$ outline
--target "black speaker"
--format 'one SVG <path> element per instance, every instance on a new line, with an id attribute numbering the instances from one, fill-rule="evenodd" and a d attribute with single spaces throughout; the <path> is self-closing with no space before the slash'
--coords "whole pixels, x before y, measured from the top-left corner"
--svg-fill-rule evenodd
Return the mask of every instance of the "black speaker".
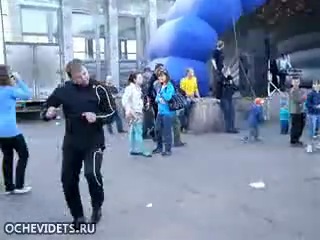
<path id="1" fill-rule="evenodd" d="M 267 97 L 268 75 L 268 63 L 265 55 L 260 55 L 240 54 L 239 61 L 239 86 L 240 92 L 242 96 L 248 96 L 252 97 L 254 95 L 257 97 Z"/>

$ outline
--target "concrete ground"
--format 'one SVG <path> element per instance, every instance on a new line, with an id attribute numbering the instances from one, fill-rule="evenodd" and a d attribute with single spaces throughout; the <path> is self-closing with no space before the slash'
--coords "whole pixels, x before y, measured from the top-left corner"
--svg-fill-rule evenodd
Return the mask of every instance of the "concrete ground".
<path id="1" fill-rule="evenodd" d="M 132 158 L 128 156 L 126 135 L 108 136 L 107 141 L 111 144 L 106 151 L 103 168 L 106 200 L 103 211 L 104 216 L 94 236 L 35 236 L 19 235 L 6 236 L 1 229 L 0 240 L 11 240 L 22 239 L 26 240 L 47 239 L 72 240 L 70 239 L 111 240 L 318 240 L 320 235 L 319 223 L 320 209 L 320 160 L 317 154 L 308 155 L 301 149 L 293 149 L 288 147 L 288 137 L 279 135 L 278 126 L 266 126 L 261 130 L 265 142 L 260 144 L 246 145 L 239 141 L 240 136 L 220 134 L 209 134 L 200 136 L 184 135 L 184 139 L 188 144 L 185 148 L 175 149 L 171 158 L 156 156 L 151 159 Z M 33 187 L 33 192 L 23 196 L 0 196 L 0 224 L 10 221 L 14 222 L 57 221 L 69 221 L 70 217 L 63 198 L 60 181 L 60 169 L 61 161 L 60 148 L 63 130 L 63 125 L 57 126 L 53 123 L 25 122 L 21 126 L 29 144 L 30 152 L 27 180 Z M 90 213 L 90 202 L 86 182 L 82 177 L 81 186 L 83 203 L 88 217 Z M 259 190 L 249 187 L 249 183 L 260 180 L 266 182 L 266 189 Z M 152 202 L 152 208 L 145 207 Z"/>

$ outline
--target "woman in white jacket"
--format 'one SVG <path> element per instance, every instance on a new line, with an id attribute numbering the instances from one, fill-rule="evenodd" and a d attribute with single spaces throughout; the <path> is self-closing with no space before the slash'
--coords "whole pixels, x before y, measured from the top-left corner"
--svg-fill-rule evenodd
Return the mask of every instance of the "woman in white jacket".
<path id="1" fill-rule="evenodd" d="M 131 73 L 128 80 L 128 85 L 125 89 L 122 99 L 122 104 L 125 110 L 126 118 L 129 123 L 129 130 L 130 152 L 131 155 L 138 155 L 146 157 L 151 157 L 150 153 L 146 151 L 143 140 L 143 100 L 141 86 L 143 82 L 143 78 L 142 74 L 138 73 Z"/>

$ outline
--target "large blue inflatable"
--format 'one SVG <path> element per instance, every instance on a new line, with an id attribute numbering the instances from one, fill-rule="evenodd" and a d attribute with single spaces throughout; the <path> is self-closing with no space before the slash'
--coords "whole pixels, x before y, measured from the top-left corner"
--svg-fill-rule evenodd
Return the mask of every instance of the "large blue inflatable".
<path id="1" fill-rule="evenodd" d="M 185 74 L 187 68 L 193 68 L 198 79 L 200 94 L 203 96 L 207 96 L 209 92 L 209 74 L 207 66 L 207 62 L 211 57 L 212 52 L 216 45 L 218 36 L 223 33 L 232 26 L 232 24 L 238 20 L 242 14 L 248 14 L 264 4 L 267 0 L 177 0 L 168 13 L 167 20 L 157 31 L 150 40 L 148 51 L 151 61 L 151 66 L 157 63 L 163 63 L 168 70 L 173 80 L 178 82 Z"/>

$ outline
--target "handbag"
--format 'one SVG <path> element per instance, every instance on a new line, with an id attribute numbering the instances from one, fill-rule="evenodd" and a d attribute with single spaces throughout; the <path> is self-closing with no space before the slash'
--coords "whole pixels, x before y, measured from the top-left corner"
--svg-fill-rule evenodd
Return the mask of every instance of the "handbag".
<path id="1" fill-rule="evenodd" d="M 169 108 L 171 111 L 175 111 L 180 110 L 185 108 L 187 104 L 187 100 L 185 96 L 178 90 L 180 89 L 175 89 L 175 93 L 172 97 L 170 101 L 168 103 Z"/>

